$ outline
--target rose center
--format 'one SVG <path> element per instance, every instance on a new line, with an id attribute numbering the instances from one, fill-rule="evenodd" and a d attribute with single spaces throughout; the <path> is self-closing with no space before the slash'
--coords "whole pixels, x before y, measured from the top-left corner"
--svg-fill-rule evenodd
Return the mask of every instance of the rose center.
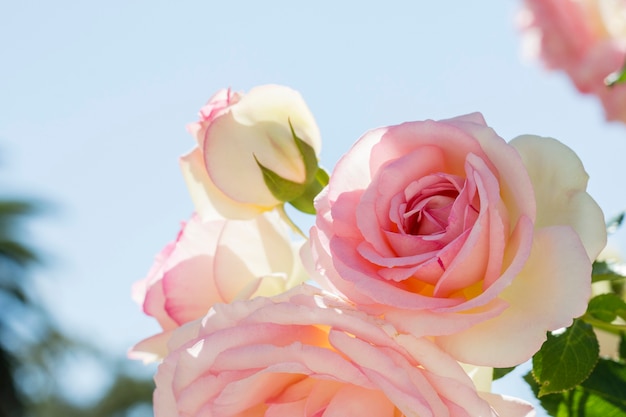
<path id="1" fill-rule="evenodd" d="M 444 174 L 424 178 L 407 188 L 406 203 L 405 210 L 403 214 L 403 230 L 405 234 L 416 235 L 437 235 L 445 232 L 448 225 L 451 211 L 454 203 L 460 192 L 458 181 L 445 175 Z"/>

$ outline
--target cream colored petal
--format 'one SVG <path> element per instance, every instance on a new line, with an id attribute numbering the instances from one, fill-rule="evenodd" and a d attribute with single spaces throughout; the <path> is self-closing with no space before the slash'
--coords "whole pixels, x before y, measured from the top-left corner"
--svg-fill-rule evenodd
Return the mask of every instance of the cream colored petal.
<path id="1" fill-rule="evenodd" d="M 128 358 L 136 360 L 142 360 L 144 364 L 146 364 L 159 361 L 169 353 L 167 345 L 172 335 L 173 330 L 169 330 L 157 334 L 142 340 L 131 348 L 128 353 Z"/>
<path id="2" fill-rule="evenodd" d="M 208 174 L 217 188 L 237 202 L 267 206 L 280 204 L 265 185 L 259 163 L 285 179 L 302 184 L 306 178 L 304 166 L 300 152 L 293 139 L 290 124 L 301 139 L 310 144 L 319 154 L 320 140 L 318 128 L 306 104 L 298 93 L 286 87 L 271 85 L 254 88 L 237 103 L 230 107 L 228 112 L 214 119 L 205 132 L 203 155 Z"/>
<path id="3" fill-rule="evenodd" d="M 493 367 L 478 366 L 460 363 L 467 374 L 469 375 L 478 391 L 490 392 L 493 379 Z"/>
<path id="4" fill-rule="evenodd" d="M 248 219 L 256 217 L 260 213 L 272 209 L 273 207 L 266 207 L 250 204 L 245 204 L 239 203 L 231 199 L 218 190 L 209 177 L 204 167 L 203 157 L 199 148 L 195 148 L 192 152 L 180 158 L 180 164 L 184 179 L 197 212 L 201 216 L 203 220 L 211 220 L 220 218 L 243 219 Z"/>
<path id="5" fill-rule="evenodd" d="M 236 298 L 242 289 L 252 282 L 257 281 L 260 277 L 282 275 L 284 282 L 294 267 L 294 253 L 286 226 L 281 222 L 276 212 L 269 212 L 249 221 L 229 222 L 223 229 L 215 255 L 214 266 L 214 273 L 216 284 L 225 300 L 230 301 Z"/>
<path id="6" fill-rule="evenodd" d="M 263 85 L 251 89 L 232 109 L 235 118 L 239 123 L 249 125 L 268 121 L 283 124 L 290 121 L 299 137 L 313 147 L 318 155 L 321 149 L 321 142 L 319 129 L 311 112 L 300 94 L 296 91 L 288 87 L 277 85 Z"/>
<path id="7" fill-rule="evenodd" d="M 234 120 L 233 114 L 229 113 L 217 118 L 208 129 L 203 151 L 204 162 L 209 176 L 217 188 L 232 199 L 241 203 L 265 205 L 276 205 L 280 203 L 271 193 L 264 181 L 262 172 L 257 161 L 283 178 L 296 182 L 303 182 L 305 178 L 304 165 L 292 137 L 287 123 L 264 122 L 251 126 L 241 124 Z"/>
<path id="8" fill-rule="evenodd" d="M 606 233 L 604 216 L 601 209 L 586 191 L 588 178 L 581 161 L 575 153 L 565 145 L 554 139 L 529 135 L 524 135 L 514 139 L 509 143 L 516 148 L 521 155 L 531 179 L 535 193 L 537 205 L 536 229 L 556 225 L 568 225 L 574 228 L 579 235 L 584 245 L 590 260 L 594 260 L 606 244 Z"/>
<path id="9" fill-rule="evenodd" d="M 520 399 L 508 396 L 485 392 L 479 392 L 479 395 L 489 403 L 494 413 L 493 416 L 520 417 L 536 417 L 536 412 L 532 405 Z"/>

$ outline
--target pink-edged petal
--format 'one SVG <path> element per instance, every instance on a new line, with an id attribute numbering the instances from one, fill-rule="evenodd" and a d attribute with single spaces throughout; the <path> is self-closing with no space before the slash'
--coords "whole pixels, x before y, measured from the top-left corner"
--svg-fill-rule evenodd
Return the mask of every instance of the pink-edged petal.
<path id="1" fill-rule="evenodd" d="M 180 415 L 178 411 L 177 400 L 173 390 L 171 388 L 176 368 L 175 358 L 170 358 L 159 365 L 158 370 L 154 377 L 156 388 L 153 395 L 153 407 L 155 417 L 176 417 Z"/>
<path id="2" fill-rule="evenodd" d="M 166 273 L 163 279 L 163 287 L 166 293 L 165 312 L 180 325 L 189 321 L 202 317 L 215 302 L 224 302 L 210 274 L 213 266 L 213 260 L 211 256 L 205 255 L 198 255 L 178 263 Z"/>
<path id="3" fill-rule="evenodd" d="M 217 116 L 208 127 L 205 134 L 203 152 L 205 165 L 209 175 L 217 187 L 232 199 L 239 202 L 271 206 L 279 204 L 266 186 L 258 163 L 273 171 L 281 177 L 294 182 L 301 183 L 305 181 L 305 171 L 301 156 L 293 138 L 291 126 L 299 137 L 310 145 L 319 154 L 321 142 L 318 128 L 312 115 L 299 93 L 289 88 L 275 85 L 267 85 L 254 88 L 237 103 L 229 108 L 229 112 Z"/>
<path id="4" fill-rule="evenodd" d="M 588 177 L 578 156 L 569 148 L 555 139 L 535 136 L 527 135 L 515 138 L 510 142 L 520 153 L 531 179 L 537 203 L 537 211 L 536 228 L 557 225 L 568 225 L 574 228 L 579 235 L 586 249 L 589 259 L 593 261 L 606 244 L 606 232 L 603 213 L 598 205 L 586 192 Z"/>
<path id="5" fill-rule="evenodd" d="M 457 116 L 452 118 L 441 120 L 441 122 L 455 125 L 459 122 L 470 123 L 481 126 L 488 127 L 483 115 L 479 112 L 474 112 L 463 115 Z"/>
<path id="6" fill-rule="evenodd" d="M 493 172 L 498 174 L 498 178 L 500 182 L 500 194 L 510 216 L 510 221 L 514 223 L 522 214 L 534 221 L 536 209 L 533 187 L 527 174 L 523 160 L 515 149 L 508 144 L 489 127 L 485 125 L 482 115 L 476 113 L 467 117 L 462 117 L 448 120 L 448 122 L 470 133 L 480 144 L 482 151 L 486 156 L 485 161 L 489 161 L 490 166 L 494 166 Z"/>
<path id="7" fill-rule="evenodd" d="M 207 130 L 203 151 L 204 163 L 209 176 L 217 188 L 234 201 L 244 204 L 257 204 L 263 206 L 276 206 L 280 203 L 267 187 L 257 161 L 283 178 L 300 183 L 305 180 L 304 166 L 286 121 L 282 124 L 269 125 L 262 128 L 239 124 L 234 119 L 232 113 L 227 113 L 215 120 Z"/>
<path id="8" fill-rule="evenodd" d="M 332 239 L 331 244 L 332 262 L 337 273 L 326 271 L 334 285 L 341 286 L 343 281 L 351 282 L 356 290 L 374 302 L 384 305 L 391 305 L 404 308 L 417 309 L 424 309 L 456 305 L 461 301 L 457 299 L 443 299 L 415 294 L 395 285 L 383 280 L 371 279 L 378 274 L 378 268 L 367 262 L 359 262 L 360 257 L 354 246 L 357 242 L 353 242 L 346 239 Z M 350 297 L 351 301 L 359 302 L 357 293 L 351 292 Z"/>
<path id="9" fill-rule="evenodd" d="M 169 330 L 178 326 L 177 322 L 168 315 L 166 309 L 166 298 L 162 280 L 159 280 L 150 287 L 144 297 L 143 309 L 145 313 L 155 318 L 164 330 Z"/>
<path id="10" fill-rule="evenodd" d="M 376 382 L 376 386 L 384 392 L 398 408 L 406 413 L 410 411 L 416 415 L 445 413 L 445 408 L 438 394 L 421 372 L 414 372 L 390 373 L 386 371 L 395 367 L 400 362 L 402 367 L 406 369 L 411 367 L 409 363 L 403 364 L 407 360 L 389 350 L 387 355 L 381 350 L 360 339 L 351 337 L 341 332 L 330 332 L 329 339 L 332 345 L 341 351 L 346 353 L 350 358 L 369 379 Z"/>
<path id="11" fill-rule="evenodd" d="M 460 314 L 453 312 L 441 311 L 419 310 L 398 309 L 391 307 L 380 308 L 381 313 L 384 312 L 385 318 L 391 322 L 400 331 L 420 337 L 435 336 L 452 334 L 460 332 L 472 326 L 492 318 L 496 317 L 509 307 L 507 303 L 499 299 L 494 299 L 477 308 L 470 309 L 464 308 L 464 314 Z"/>
<path id="12" fill-rule="evenodd" d="M 326 212 L 328 219 L 318 217 L 318 226 L 332 219 L 332 230 L 334 235 L 350 238 L 361 238 L 361 233 L 358 228 L 355 213 L 360 201 L 362 195 L 362 191 L 350 191 L 342 193 Z M 327 197 L 323 204 L 329 204 Z M 321 217 L 324 214 L 320 213 Z M 323 202 L 320 201 L 318 205 Z M 319 221 L 321 219 L 323 223 Z"/>
<path id="13" fill-rule="evenodd" d="M 332 205 L 341 194 L 348 191 L 361 190 L 366 189 L 370 182 L 373 174 L 370 168 L 369 161 L 372 149 L 380 139 L 386 132 L 387 128 L 380 128 L 368 132 L 362 136 L 340 160 L 336 164 L 331 176 L 333 180 L 329 182 L 327 196 Z"/>
<path id="14" fill-rule="evenodd" d="M 301 258 L 311 277 L 314 281 L 324 289 L 330 292 L 341 295 L 346 299 L 348 294 L 354 294 L 354 284 L 341 278 L 333 266 L 333 260 L 330 254 L 330 250 L 324 246 L 329 242 L 324 237 L 320 237 L 320 230 L 314 227 L 310 231 L 310 238 L 309 243 L 304 245 L 301 254 Z M 352 301 L 365 304 L 372 303 L 371 299 L 358 294 L 351 296 Z"/>
<path id="15" fill-rule="evenodd" d="M 208 125 L 217 117 L 227 111 L 230 106 L 237 103 L 241 98 L 243 94 L 242 93 L 234 92 L 229 88 L 227 89 L 222 89 L 215 93 L 199 111 L 199 121 L 187 125 L 187 130 L 196 140 L 200 148 L 203 148 L 205 132 Z"/>
<path id="16" fill-rule="evenodd" d="M 405 188 L 416 178 L 420 178 L 443 170 L 445 166 L 443 152 L 435 146 L 424 146 L 402 158 L 392 161 L 374 176 L 371 183 L 363 194 L 356 209 L 357 226 L 361 233 L 364 240 L 368 242 L 379 252 L 390 252 L 388 244 L 385 238 L 384 231 L 392 230 L 390 219 L 390 200 L 396 195 L 404 192 Z"/>
<path id="17" fill-rule="evenodd" d="M 531 255 L 523 269 L 512 283 L 501 294 L 501 298 L 511 305 L 500 315 L 456 334 L 437 337 L 437 343 L 462 362 L 495 367 L 506 367 L 518 365 L 529 359 L 540 347 L 546 337 L 546 332 L 570 325 L 573 318 L 581 315 L 585 312 L 591 289 L 591 265 L 585 254 L 584 249 L 572 228 L 562 226 L 541 229 L 536 232 Z"/>
<path id="18" fill-rule="evenodd" d="M 481 157 L 484 155 L 477 140 L 464 131 L 451 124 L 429 120 L 420 122 L 409 122 L 394 126 L 388 127 L 384 135 L 380 138 L 380 142 L 372 147 L 370 158 L 371 172 L 375 173 L 391 160 L 400 158 L 422 147 L 433 146 L 440 148 L 445 155 L 446 165 L 445 173 L 452 175 L 464 177 L 464 162 L 468 153 L 473 153 Z"/>

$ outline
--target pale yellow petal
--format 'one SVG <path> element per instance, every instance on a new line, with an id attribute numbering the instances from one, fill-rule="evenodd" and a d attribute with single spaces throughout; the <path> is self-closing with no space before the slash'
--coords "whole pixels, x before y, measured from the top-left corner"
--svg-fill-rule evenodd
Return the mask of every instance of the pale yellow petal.
<path id="1" fill-rule="evenodd" d="M 536 229 L 556 225 L 568 225 L 574 228 L 579 235 L 584 245 L 590 260 L 594 260 L 606 244 L 606 233 L 604 216 L 599 206 L 586 191 L 588 176 L 580 159 L 570 148 L 555 139 L 529 135 L 524 135 L 514 139 L 509 143 L 516 148 L 522 157 L 533 184 L 537 206 Z"/>

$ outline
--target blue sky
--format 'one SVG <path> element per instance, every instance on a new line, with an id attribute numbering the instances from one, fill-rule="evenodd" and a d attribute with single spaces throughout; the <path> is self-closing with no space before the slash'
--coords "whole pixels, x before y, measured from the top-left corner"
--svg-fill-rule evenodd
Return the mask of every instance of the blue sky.
<path id="1" fill-rule="evenodd" d="M 524 63 L 520 58 L 520 38 L 514 22 L 518 1 L 484 3 L 449 1 L 427 2 L 397 1 L 376 2 L 210 1 L 125 1 L 94 2 L 59 0 L 54 2 L 26 1 L 0 4 L 0 182 L 5 194 L 41 198 L 53 204 L 56 210 L 38 220 L 29 231 L 33 243 L 47 254 L 48 264 L 36 272 L 46 303 L 65 330 L 122 355 L 131 344 L 157 331 L 156 324 L 140 312 L 130 299 L 130 285 L 146 273 L 156 253 L 175 236 L 181 220 L 187 219 L 193 209 L 178 168 L 178 158 L 195 144 L 184 128 L 195 119 L 200 106 L 217 90 L 227 86 L 244 91 L 264 83 L 285 84 L 301 92 L 315 116 L 323 137 L 322 164 L 329 169 L 362 133 L 374 127 L 414 120 L 447 118 L 479 110 L 505 140 L 527 133 L 556 137 L 579 153 L 591 178 L 589 190 L 609 216 L 626 207 L 624 191 L 626 136 L 624 125 L 606 123 L 599 103 L 592 97 L 580 96 L 562 74 L 544 72 L 539 63 Z M 303 226 L 312 220 L 301 218 Z"/>

